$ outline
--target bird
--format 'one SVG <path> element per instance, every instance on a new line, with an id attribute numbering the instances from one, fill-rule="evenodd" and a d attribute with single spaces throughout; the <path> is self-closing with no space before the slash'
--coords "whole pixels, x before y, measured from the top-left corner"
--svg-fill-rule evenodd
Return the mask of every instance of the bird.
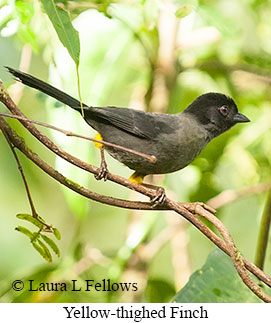
<path id="1" fill-rule="evenodd" d="M 187 166 L 197 157 L 210 141 L 225 132 L 238 123 L 250 122 L 249 118 L 239 112 L 236 104 L 232 98 L 222 93 L 211 92 L 200 95 L 185 109 L 181 112 L 174 114 L 146 112 L 134 109 L 109 106 L 103 107 L 95 107 L 82 104 L 76 99 L 62 91 L 43 81 L 29 74 L 10 67 L 6 67 L 13 76 L 24 84 L 40 91 L 81 113 L 85 121 L 98 132 L 96 139 L 101 140 L 156 157 L 155 162 L 115 147 L 105 146 L 105 148 L 111 156 L 134 171 L 129 180 L 142 185 L 144 177 L 150 174 L 165 174 L 175 172 Z M 95 179 L 106 179 L 108 172 L 104 156 L 104 145 L 95 143 L 96 147 L 101 149 L 101 163 L 99 173 Z M 153 185 L 144 184 L 157 190 L 157 196 L 151 201 L 155 203 L 163 203 L 165 196 L 164 189 Z"/>

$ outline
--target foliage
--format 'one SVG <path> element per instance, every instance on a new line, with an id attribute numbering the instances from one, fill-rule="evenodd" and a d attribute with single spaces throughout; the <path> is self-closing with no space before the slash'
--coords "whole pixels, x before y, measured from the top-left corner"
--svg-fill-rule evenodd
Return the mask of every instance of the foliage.
<path id="1" fill-rule="evenodd" d="M 28 229 L 22 226 L 18 226 L 14 229 L 25 235 L 29 238 L 32 245 L 45 260 L 52 263 L 52 257 L 51 253 L 45 244 L 40 240 L 43 239 L 46 243 L 53 251 L 60 258 L 60 251 L 57 245 L 52 239 L 45 235 L 40 232 L 49 232 L 53 233 L 56 238 L 60 241 L 60 234 L 57 228 L 51 228 L 46 230 L 46 226 L 44 223 L 43 219 L 36 218 L 31 215 L 27 214 L 17 214 L 17 218 L 27 221 L 33 224 L 39 228 L 38 232 L 32 232 Z"/>
<path id="2" fill-rule="evenodd" d="M 59 39 L 62 43 L 67 49 L 71 57 L 77 66 L 79 64 L 80 52 L 80 42 L 78 33 L 73 27 L 70 19 L 68 13 L 64 9 L 59 6 L 55 5 L 53 0 L 47 1 L 42 1 L 43 6 L 55 29 L 58 35 Z"/>
<path id="3" fill-rule="evenodd" d="M 188 283 L 178 292 L 173 301 L 180 303 L 219 303 L 223 302 L 230 303 L 240 303 L 261 302 L 243 283 L 241 279 L 238 275 L 229 257 L 218 249 L 214 249 L 208 257 L 206 262 L 201 269 L 194 272 L 191 276 Z"/>

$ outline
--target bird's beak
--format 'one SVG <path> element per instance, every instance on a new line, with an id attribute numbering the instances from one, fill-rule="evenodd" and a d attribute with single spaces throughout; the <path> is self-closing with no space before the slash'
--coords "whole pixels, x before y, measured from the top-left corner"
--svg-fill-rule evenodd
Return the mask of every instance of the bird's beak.
<path id="1" fill-rule="evenodd" d="M 249 119 L 243 114 L 239 112 L 235 114 L 233 118 L 233 120 L 237 123 L 251 122 L 250 121 L 250 119 Z"/>

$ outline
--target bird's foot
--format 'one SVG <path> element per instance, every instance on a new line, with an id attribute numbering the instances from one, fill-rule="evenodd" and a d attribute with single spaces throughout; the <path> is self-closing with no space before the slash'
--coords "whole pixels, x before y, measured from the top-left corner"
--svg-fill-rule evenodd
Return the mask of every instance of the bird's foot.
<path id="1" fill-rule="evenodd" d="M 101 162 L 99 169 L 99 173 L 94 175 L 94 176 L 96 180 L 100 180 L 104 179 L 104 181 L 106 181 L 108 176 L 109 171 L 108 170 L 107 165 L 104 159 L 102 159 Z"/>
<path id="2" fill-rule="evenodd" d="M 150 201 L 152 204 L 153 209 L 156 206 L 160 204 L 164 204 L 165 200 L 166 200 L 166 196 L 165 189 L 162 187 L 156 187 L 155 189 L 156 189 L 157 194 L 153 199 L 152 197 Z"/>
<path id="3" fill-rule="evenodd" d="M 165 189 L 162 187 L 150 184 L 142 183 L 142 185 L 148 188 L 152 189 L 156 191 L 156 196 L 150 199 L 150 201 L 152 204 L 152 206 L 153 208 L 160 204 L 160 205 L 165 203 L 166 197 Z"/>
<path id="4" fill-rule="evenodd" d="M 197 212 L 197 208 L 200 207 L 201 207 L 207 211 L 213 214 L 216 214 L 216 210 L 207 204 L 203 203 L 204 202 L 200 202 L 184 203 L 182 201 L 181 205 L 194 214 L 198 213 Z"/>
<path id="5" fill-rule="evenodd" d="M 130 176 L 129 180 L 137 184 L 140 184 L 146 187 L 156 191 L 156 196 L 150 199 L 153 208 L 158 205 L 164 203 L 166 199 L 165 189 L 162 187 L 157 186 L 155 185 L 143 183 L 143 181 L 144 175 L 142 175 L 139 173 L 135 172 Z"/>
<path id="6" fill-rule="evenodd" d="M 104 179 L 104 181 L 106 181 L 108 176 L 109 170 L 108 172 L 107 164 L 105 160 L 104 151 L 104 147 L 103 145 L 98 149 L 100 149 L 101 159 L 101 161 L 98 174 L 95 174 L 94 176 L 96 180 L 100 180 Z M 101 140 L 99 139 L 103 139 L 99 133 L 95 138 Z"/>

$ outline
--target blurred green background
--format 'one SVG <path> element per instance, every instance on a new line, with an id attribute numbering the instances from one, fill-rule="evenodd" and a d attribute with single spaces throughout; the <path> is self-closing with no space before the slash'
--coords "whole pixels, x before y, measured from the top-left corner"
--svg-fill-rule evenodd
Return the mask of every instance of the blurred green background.
<path id="1" fill-rule="evenodd" d="M 175 113 L 181 111 L 199 95 L 209 91 L 222 92 L 233 97 L 241 111 L 251 119 L 251 123 L 237 126 L 213 141 L 191 165 L 176 173 L 154 177 L 155 183 L 164 186 L 169 197 L 181 201 L 207 201 L 224 191 L 255 187 L 257 192 L 235 200 L 218 209 L 217 215 L 230 231 L 239 249 L 247 259 L 254 261 L 260 221 L 267 198 L 267 189 L 261 190 L 258 184 L 271 182 L 271 137 L 270 132 L 271 110 L 270 97 L 271 37 L 270 20 L 271 10 L 269 1 L 253 0 L 163 1 L 155 0 L 131 1 L 56 1 L 71 12 L 74 26 L 79 32 L 81 45 L 80 78 L 83 102 L 93 106 L 125 106 L 152 111 Z M 30 212 L 23 184 L 12 154 L 1 132 L 0 135 L 0 302 L 167 302 L 186 284 L 191 274 L 203 265 L 214 245 L 196 229 L 172 212 L 148 212 L 120 209 L 92 202 L 68 190 L 50 178 L 19 153 L 38 213 L 60 230 L 62 237 L 60 241 L 61 257 L 48 265 L 31 246 L 28 240 L 14 229 L 20 223 L 15 214 Z M 78 97 L 75 65 L 60 42 L 39 1 L 0 1 L 0 77 L 24 114 L 32 119 L 39 120 L 88 136 L 95 136 L 95 132 L 82 120 L 79 114 L 28 88 L 23 89 L 14 82 L 3 66 L 19 67 L 60 88 L 73 96 Z M 40 144 L 15 120 L 8 120 L 33 151 L 69 178 L 90 189 L 106 195 L 127 199 L 143 199 L 143 197 L 111 182 L 98 182 L 92 176 L 56 157 Z M 74 279 L 78 280 L 93 279 L 98 282 L 105 278 L 117 282 L 137 282 L 139 291 L 126 293 L 94 292 L 13 292 L 10 285 L 14 279 L 35 279 L 42 282 L 55 282 Z M 71 154 L 99 166 L 99 153 L 92 144 L 45 129 L 40 129 Z M 132 172 L 107 155 L 107 162 L 112 173 L 128 178 Z M 265 269 L 266 273 L 271 271 L 270 247 L 268 248 Z M 7 110 L 1 103 L 1 111 Z"/>

